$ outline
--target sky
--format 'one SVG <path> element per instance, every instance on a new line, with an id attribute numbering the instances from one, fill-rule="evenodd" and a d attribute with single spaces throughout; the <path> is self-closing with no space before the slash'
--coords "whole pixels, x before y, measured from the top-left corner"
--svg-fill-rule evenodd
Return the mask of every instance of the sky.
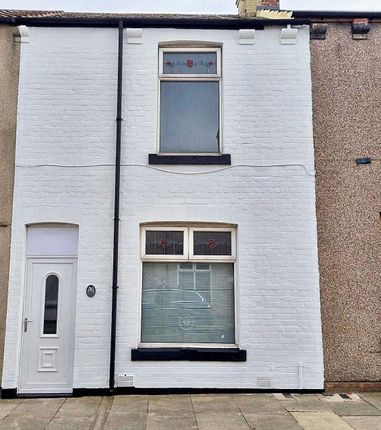
<path id="1" fill-rule="evenodd" d="M 30 9 L 75 11 L 100 12 L 139 12 L 184 13 L 194 13 L 235 14 L 237 11 L 235 4 L 235 0 L 0 0 L 0 9 Z M 314 10 L 381 11 L 381 0 L 281 0 L 281 8 L 289 10 Z"/>

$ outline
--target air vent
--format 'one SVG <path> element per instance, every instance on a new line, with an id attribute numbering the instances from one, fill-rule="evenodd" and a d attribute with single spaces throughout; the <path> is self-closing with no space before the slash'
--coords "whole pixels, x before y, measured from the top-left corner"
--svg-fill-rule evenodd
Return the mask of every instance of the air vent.
<path id="1" fill-rule="evenodd" d="M 295 400 L 294 396 L 292 394 L 288 393 L 274 393 L 273 395 L 277 400 L 282 401 Z"/>
<path id="2" fill-rule="evenodd" d="M 338 395 L 340 396 L 340 397 L 345 400 L 352 400 L 352 397 L 351 399 L 350 395 L 343 393 L 342 393 Z"/>
<path id="3" fill-rule="evenodd" d="M 134 385 L 134 377 L 131 375 L 124 374 L 120 374 L 117 379 L 118 385 L 118 387 L 133 387 Z"/>
<path id="4" fill-rule="evenodd" d="M 258 388 L 271 388 L 271 379 L 268 377 L 257 377 L 257 384 Z"/>
<path id="5" fill-rule="evenodd" d="M 349 393 L 339 393 L 341 394 L 337 394 L 327 395 L 323 394 L 321 397 L 322 400 L 329 402 L 340 402 L 357 401 L 361 401 L 361 399 L 357 394 Z"/>

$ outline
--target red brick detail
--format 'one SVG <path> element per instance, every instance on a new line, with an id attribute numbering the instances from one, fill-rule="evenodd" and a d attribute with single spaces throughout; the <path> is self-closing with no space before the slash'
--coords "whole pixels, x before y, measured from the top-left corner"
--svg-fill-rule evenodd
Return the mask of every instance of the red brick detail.
<path id="1" fill-rule="evenodd" d="M 279 9 L 279 0 L 263 0 L 261 3 L 262 7 L 263 6 L 275 7 Z"/>
<path id="2" fill-rule="evenodd" d="M 355 18 L 357 19 L 353 19 L 353 24 L 368 24 L 369 22 L 368 18 Z"/>
<path id="3" fill-rule="evenodd" d="M 355 381 L 351 382 L 325 382 L 325 392 L 328 394 L 342 393 L 365 392 L 377 392 L 381 391 L 381 381 L 370 382 L 368 381 L 358 382 Z"/>

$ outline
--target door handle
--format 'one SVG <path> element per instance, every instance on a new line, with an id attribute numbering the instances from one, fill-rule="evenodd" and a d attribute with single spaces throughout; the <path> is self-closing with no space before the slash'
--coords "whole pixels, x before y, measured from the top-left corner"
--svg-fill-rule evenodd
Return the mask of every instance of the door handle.
<path id="1" fill-rule="evenodd" d="M 28 323 L 33 322 L 32 320 L 28 320 L 28 318 L 25 318 L 24 321 L 24 332 L 27 332 L 28 324 Z"/>

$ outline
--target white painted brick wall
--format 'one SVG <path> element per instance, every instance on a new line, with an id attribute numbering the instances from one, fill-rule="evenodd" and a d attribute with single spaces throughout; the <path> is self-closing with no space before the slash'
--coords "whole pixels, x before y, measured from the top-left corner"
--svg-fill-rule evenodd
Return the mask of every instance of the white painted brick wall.
<path id="1" fill-rule="evenodd" d="M 123 159 L 121 201 L 120 269 L 116 374 L 134 375 L 135 387 L 203 387 L 256 388 L 260 377 L 270 377 L 274 388 L 299 388 L 298 364 L 303 364 L 303 388 L 323 388 L 323 373 L 317 257 L 314 178 L 300 166 L 254 168 L 246 165 L 300 163 L 311 173 L 314 168 L 312 130 L 310 65 L 308 28 L 300 29 L 297 45 L 280 45 L 280 28 L 268 28 L 257 32 L 255 45 L 238 45 L 238 31 L 144 29 L 142 45 L 126 44 L 124 66 Z M 139 258 L 139 224 L 148 221 L 202 221 L 238 224 L 237 301 L 239 344 L 249 352 L 246 363 L 130 362 L 130 352 L 139 342 L 139 300 L 141 292 L 141 264 Z M 108 383 L 109 355 L 113 205 L 113 169 L 110 165 L 84 168 L 17 167 L 16 174 L 11 272 L 3 388 L 16 387 L 20 344 L 25 256 L 25 224 L 36 222 L 70 222 L 80 224 L 80 234 L 74 378 L 74 387 L 106 387 Z M 23 44 L 20 89 L 17 164 L 112 164 L 114 160 L 116 101 L 117 30 L 32 28 L 30 44 Z M 232 155 L 232 168 L 168 166 L 165 172 L 147 167 L 148 153 L 156 153 L 158 43 L 176 40 L 212 41 L 223 44 L 223 121 L 224 151 Z M 98 293 L 92 300 L 85 296 L 85 286 L 95 284 Z M 208 174 L 182 175 L 183 171 Z"/>

